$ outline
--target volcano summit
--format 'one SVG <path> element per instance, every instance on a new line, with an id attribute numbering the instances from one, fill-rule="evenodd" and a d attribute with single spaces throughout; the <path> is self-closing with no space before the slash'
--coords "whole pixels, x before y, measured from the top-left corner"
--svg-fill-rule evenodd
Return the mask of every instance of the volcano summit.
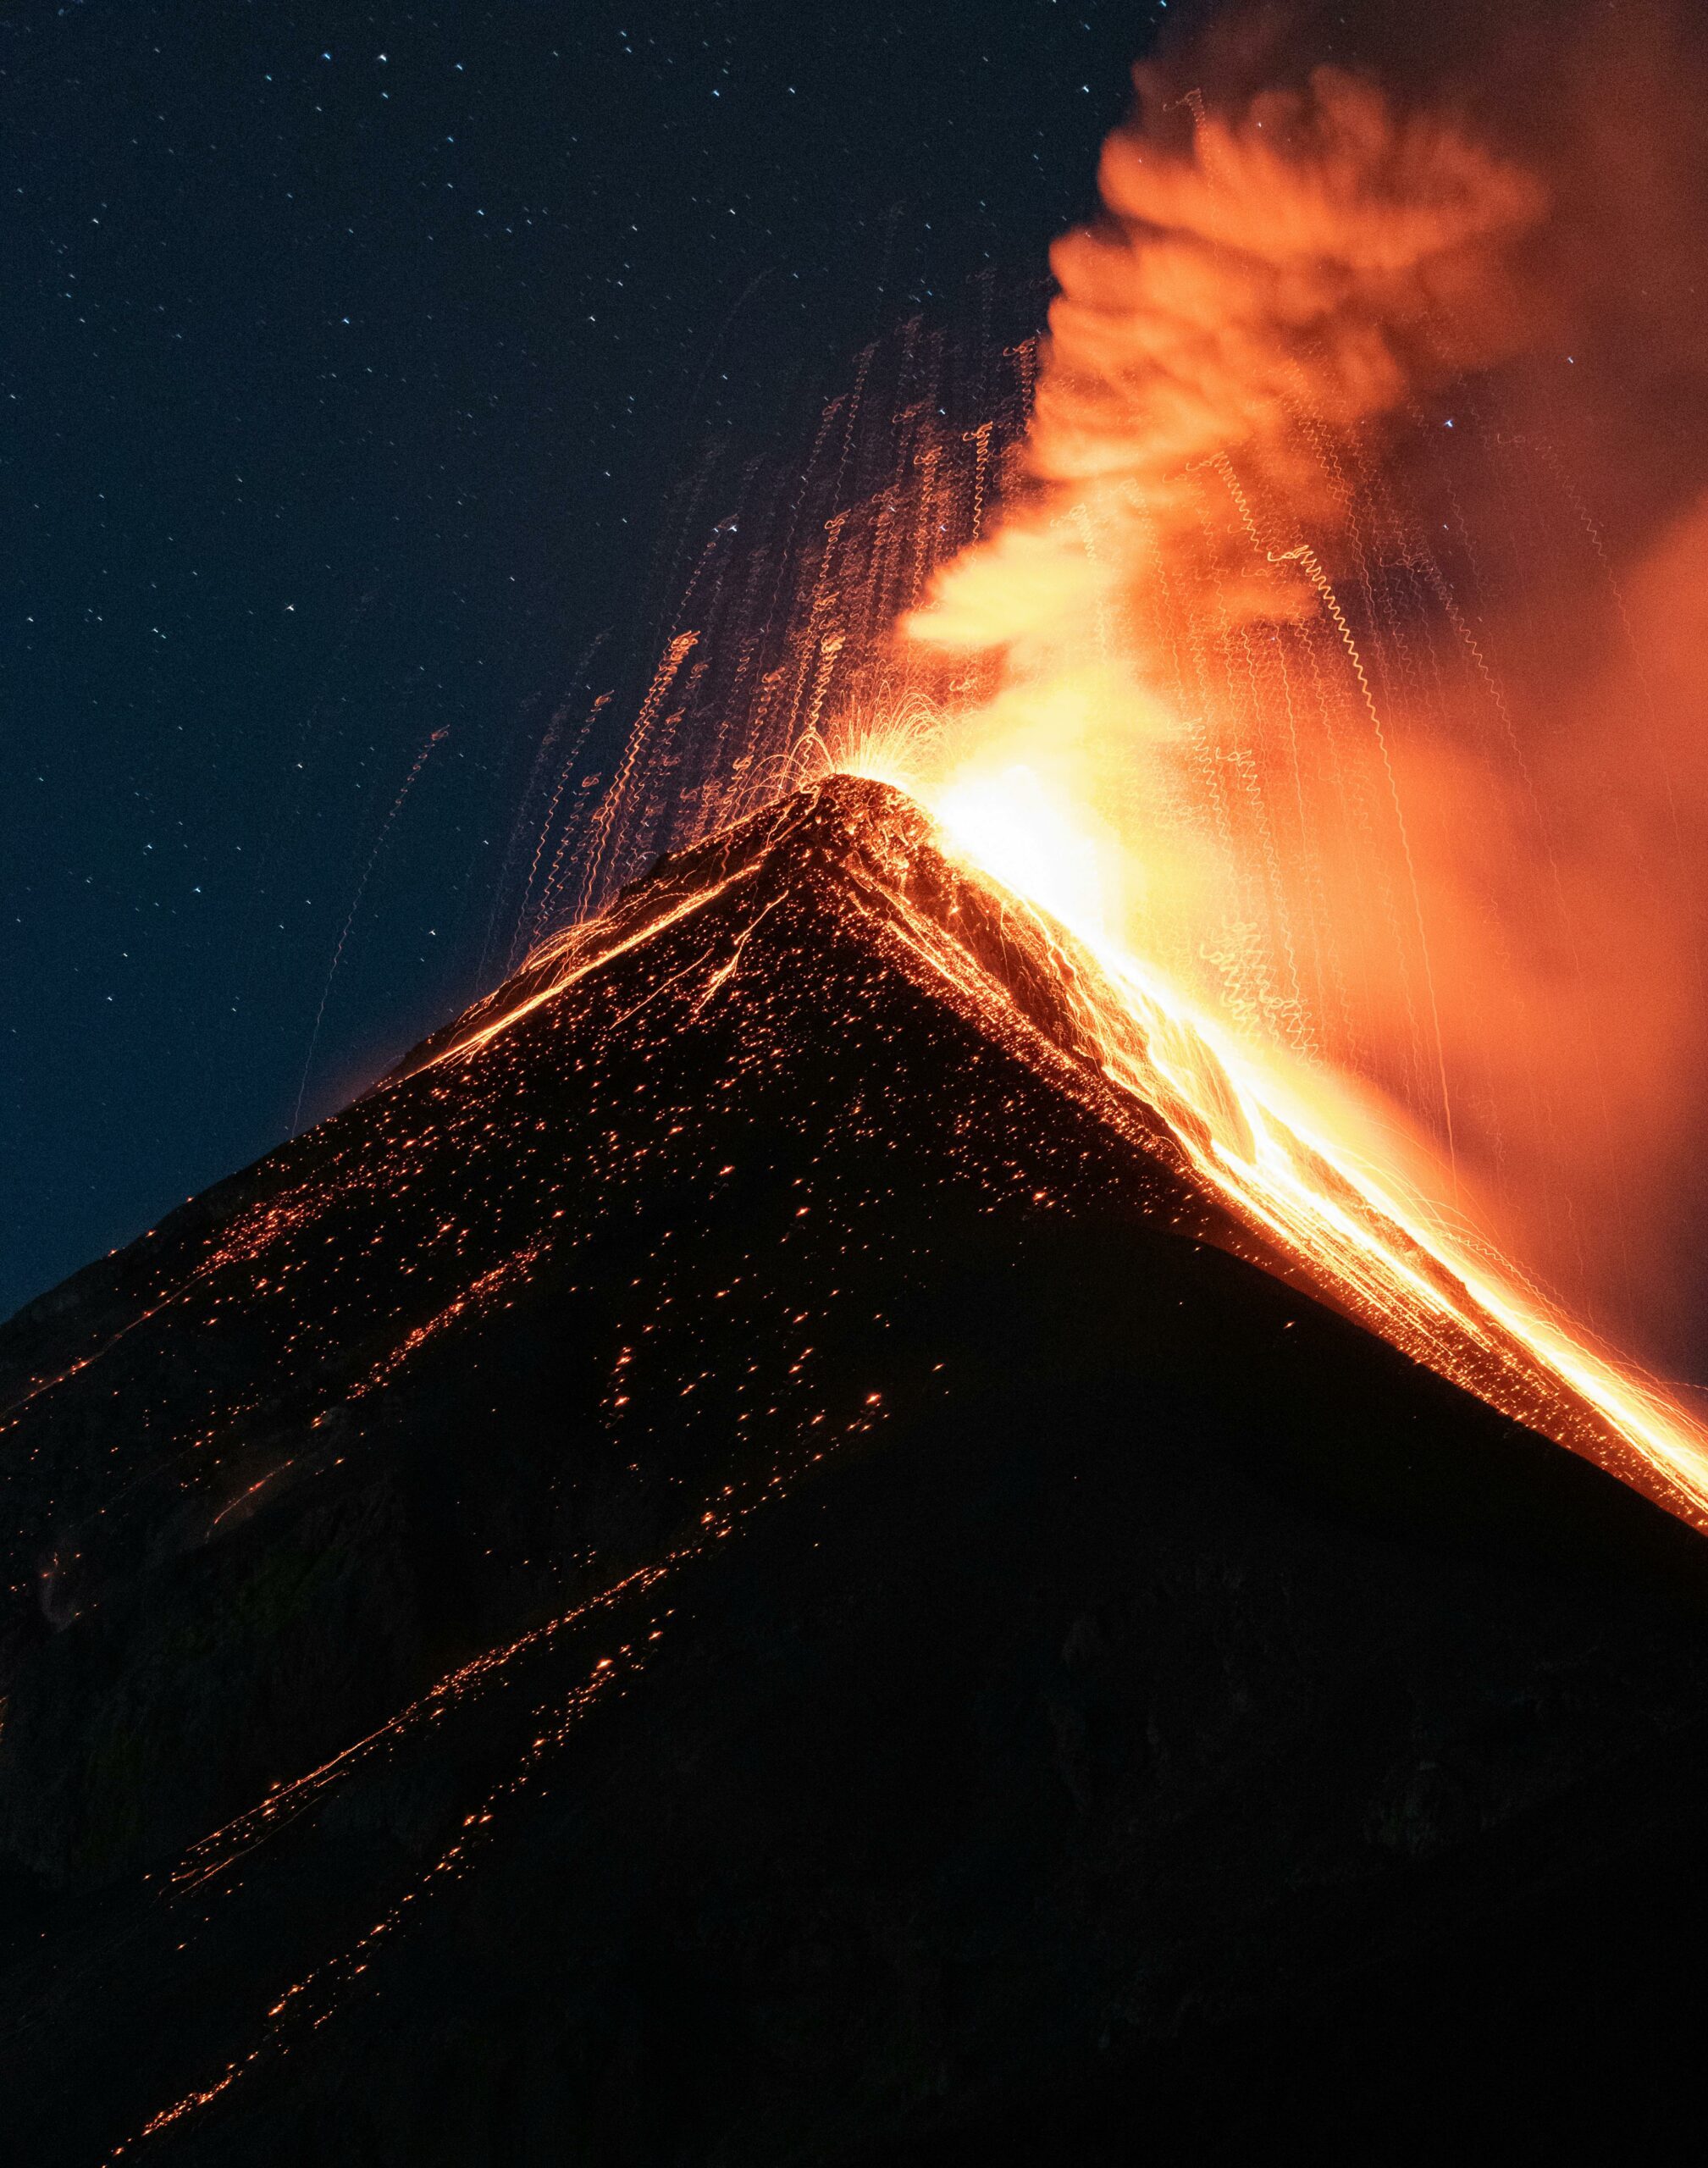
<path id="1" fill-rule="evenodd" d="M 1403 1312 L 1204 1169 L 1251 1126 L 1237 1082 L 1136 1010 L 1113 1037 L 1094 956 L 953 856 L 922 810 L 883 784 L 840 775 L 660 866 L 420 1048 L 369 1094 L 21 1313 L 1 1343 L 9 1594 L 1 1651 L 0 1858 L 6 1879 L 5 2093 L 20 2150 L 38 2162 L 854 2162 L 1248 2142 L 1284 2114 L 1318 2142 L 1351 2149 L 1375 2120 L 1446 2137 L 1498 2086 L 1537 2133 L 1620 2099 L 1631 2059 L 1688 2070 L 1693 2015 L 1669 1983 L 1708 1911 L 1701 1877 L 1707 1573 L 1700 1535 L 1628 1486 L 1629 1444 L 1421 1253 Z M 1649 2080 L 1627 2132 L 1679 2104 Z M 1407 1336 L 1433 1302 L 1429 1369 Z"/>

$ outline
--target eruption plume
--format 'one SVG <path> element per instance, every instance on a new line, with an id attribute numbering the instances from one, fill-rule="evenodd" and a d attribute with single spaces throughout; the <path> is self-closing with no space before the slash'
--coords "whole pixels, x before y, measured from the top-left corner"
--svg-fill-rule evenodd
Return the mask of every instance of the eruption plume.
<path id="1" fill-rule="evenodd" d="M 1231 622 L 1308 616 L 1318 606 L 1318 554 L 1350 529 L 1356 501 L 1351 471 L 1369 459 L 1379 426 L 1429 388 L 1509 348 L 1519 327 L 1491 298 L 1501 247 L 1539 218 L 1544 201 L 1537 181 L 1432 116 L 1399 118 L 1378 87 L 1325 67 L 1302 92 L 1267 92 L 1235 116 L 1209 115 L 1195 93 L 1183 136 L 1180 103 L 1141 73 L 1139 113 L 1105 146 L 1099 177 L 1108 222 L 1067 235 L 1052 253 L 1059 287 L 1025 462 L 1042 489 L 1009 517 L 991 544 L 961 557 L 911 627 L 916 636 L 959 646 L 1020 650 L 1024 663 L 1053 668 L 1097 633 L 1111 602 L 1141 608 L 1158 557 L 1174 578 L 1215 582 L 1215 608 Z M 1238 517 L 1234 528 L 1206 515 L 1205 495 L 1220 489 Z"/>
<path id="2" fill-rule="evenodd" d="M 1519 11 L 1498 30 L 1445 37 L 1476 80 L 1451 95 L 1404 57 L 1404 9 L 1381 80 L 1345 65 L 1326 13 L 1251 36 L 1249 17 L 1139 80 L 1139 105 L 1103 152 L 1101 220 L 1057 243 L 1048 338 L 1004 337 L 993 279 L 979 282 L 976 338 L 911 319 L 865 350 L 789 478 L 702 463 L 688 504 L 720 513 L 697 557 L 684 530 L 673 561 L 694 567 L 651 677 L 636 679 L 628 745 L 580 780 L 539 910 L 573 893 L 583 918 L 663 849 L 680 849 L 838 768 L 903 786 L 965 861 L 999 883 L 1075 983 L 1075 1041 L 1110 1081 L 1162 1115 L 1195 1177 L 1332 1302 L 1512 1413 L 1581 1447 L 1578 1402 L 1624 1441 L 1621 1469 L 1700 1523 L 1708 1509 L 1708 1456 L 1694 1420 L 1596 1337 L 1700 1374 L 1685 1259 L 1705 1000 L 1697 954 L 1707 786 L 1691 725 L 1705 671 L 1700 611 L 1708 380 L 1675 271 L 1697 243 L 1680 205 L 1708 206 L 1689 108 L 1696 61 L 1657 14 Z M 523 973 L 537 1004 L 576 980 L 586 936 L 578 926 L 538 948 Z M 1545 1411 L 1500 1381 L 1509 1344 L 1560 1389 Z"/>
<path id="3" fill-rule="evenodd" d="M 1296 1085 L 1335 1101 L 1332 1121 L 1425 1192 L 1461 1236 L 1493 1235 L 1600 1320 L 1665 1358 L 1700 1361 L 1679 1325 L 1678 1178 L 1702 1027 L 1694 835 L 1705 778 L 1681 722 L 1698 700 L 1700 641 L 1683 618 L 1708 526 L 1690 505 L 1662 504 L 1701 459 L 1636 455 L 1635 412 L 1655 400 L 1595 363 L 1615 304 L 1651 329 L 1650 368 L 1694 397 L 1703 372 L 1631 267 L 1674 273 L 1672 94 L 1646 105 L 1650 151 L 1600 161 L 1631 185 L 1622 208 L 1591 197 L 1585 178 L 1634 91 L 1629 59 L 1562 37 L 1541 91 L 1513 97 L 1503 137 L 1464 117 L 1468 102 L 1399 96 L 1340 67 L 1284 69 L 1285 87 L 1225 94 L 1178 86 L 1214 56 L 1138 75 L 1138 106 L 1103 152 L 1100 222 L 1061 239 L 1031 421 L 997 522 L 942 571 L 904 626 L 921 672 L 943 650 L 980 691 L 871 765 L 924 792 L 1011 881 L 1037 881 L 1040 819 L 1055 832 L 1047 903 L 1099 925 Z M 1605 437 L 1622 447 L 1616 478 L 1595 451 Z"/>

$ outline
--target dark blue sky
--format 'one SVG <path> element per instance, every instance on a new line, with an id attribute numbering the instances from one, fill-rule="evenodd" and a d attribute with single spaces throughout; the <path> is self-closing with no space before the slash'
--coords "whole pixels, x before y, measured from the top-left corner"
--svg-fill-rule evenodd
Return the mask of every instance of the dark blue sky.
<path id="1" fill-rule="evenodd" d="M 4 1186 L 0 1205 L 0 1314 L 285 1135 L 323 998 L 303 1119 L 327 1111 L 477 988 L 501 855 L 544 718 L 600 630 L 610 657 L 644 639 L 636 606 L 669 489 L 709 429 L 734 428 L 761 446 L 776 401 L 916 302 L 991 263 L 1039 268 L 1050 235 L 1089 206 L 1097 144 L 1128 100 L 1127 64 L 1166 19 L 1159 1 L 934 0 L 931 7 L 556 3 L 318 8 L 260 0 L 77 0 L 0 13 L 0 293 L 6 549 L 0 798 L 5 807 Z"/>

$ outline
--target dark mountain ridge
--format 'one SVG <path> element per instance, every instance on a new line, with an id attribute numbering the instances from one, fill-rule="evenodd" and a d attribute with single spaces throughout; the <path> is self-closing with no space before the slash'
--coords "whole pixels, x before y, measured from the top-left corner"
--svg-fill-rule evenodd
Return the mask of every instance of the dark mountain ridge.
<path id="1" fill-rule="evenodd" d="M 418 1049 L 373 1092 L 32 1305 L 0 1334 L 0 1463 L 11 1549 L 0 1663 L 5 2093 L 28 2158 L 255 2162 L 761 2162 L 1246 2143 L 1282 2113 L 1318 2143 L 1451 2133 L 1491 2085 L 1538 2131 L 1611 2105 L 1659 2119 L 1680 2102 L 1655 2070 L 1694 2037 L 1694 1997 L 1678 1985 L 1700 1923 L 1705 1565 L 1700 1536 L 1331 1312 L 1193 1181 L 1166 1129 L 1100 1078 L 1047 952 L 1017 936 L 1002 896 L 941 856 L 925 815 L 883 787 L 839 777 L 670 860 Z"/>

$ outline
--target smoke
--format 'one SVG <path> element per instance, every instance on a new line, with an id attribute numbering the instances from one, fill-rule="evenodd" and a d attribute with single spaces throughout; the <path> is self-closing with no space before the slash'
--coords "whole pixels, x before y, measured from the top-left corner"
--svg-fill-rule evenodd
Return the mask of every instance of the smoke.
<path id="1" fill-rule="evenodd" d="M 1368 9 L 1368 44 L 1351 54 L 1331 11 L 1228 14 L 1137 78 L 1136 108 L 1103 149 L 1099 222 L 1060 240 L 1032 425 L 995 531 L 948 566 L 906 628 L 916 643 L 982 655 L 992 695 L 947 737 L 953 783 L 1070 805 L 1097 848 L 1099 910 L 1138 948 L 1256 1042 L 1397 1109 L 1435 1160 L 1432 1187 L 1601 1323 L 1677 1366 L 1708 1366 L 1690 1322 L 1706 1264 L 1695 1233 L 1705 1024 L 1700 937 L 1708 872 L 1708 771 L 1701 754 L 1708 651 L 1708 353 L 1700 328 L 1704 251 L 1703 41 L 1687 19 L 1647 6 L 1507 10 L 1492 32 L 1479 14 L 1432 8 L 1431 58 L 1408 8 Z"/>
<path id="2" fill-rule="evenodd" d="M 1027 453 L 1028 473 L 1044 486 L 1012 514 L 992 546 L 962 557 L 913 628 L 920 637 L 963 646 L 1079 639 L 1112 585 L 1145 578 L 1147 553 L 1164 553 L 1175 577 L 1218 581 L 1217 607 L 1236 617 L 1293 616 L 1312 606 L 1312 588 L 1269 561 L 1313 530 L 1342 525 L 1350 506 L 1346 461 L 1368 456 L 1372 431 L 1422 392 L 1508 350 L 1522 335 L 1509 296 L 1495 295 L 1501 246 L 1539 218 L 1545 200 L 1536 181 L 1435 115 L 1398 115 L 1378 86 L 1321 67 L 1302 91 L 1269 91 L 1235 113 L 1206 113 L 1201 92 L 1175 97 L 1158 75 L 1140 70 L 1138 112 L 1105 146 L 1098 178 L 1107 221 L 1064 237 L 1051 253 L 1058 287 Z M 1199 475 L 1218 475 L 1240 509 L 1246 532 L 1225 535 L 1198 516 Z M 1104 548 L 1088 572 L 1076 523 L 1093 512 L 1105 526 Z"/>

